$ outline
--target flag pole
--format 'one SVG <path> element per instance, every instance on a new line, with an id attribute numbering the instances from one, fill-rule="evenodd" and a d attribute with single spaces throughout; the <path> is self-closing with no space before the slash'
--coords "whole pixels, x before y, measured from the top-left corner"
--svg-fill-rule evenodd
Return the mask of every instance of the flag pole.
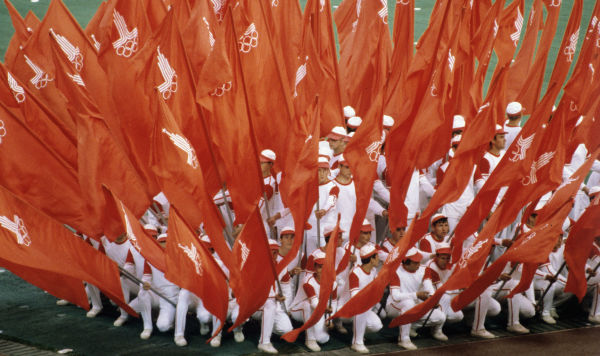
<path id="1" fill-rule="evenodd" d="M 134 282 L 140 284 L 144 284 L 144 282 L 139 279 L 135 276 L 130 273 L 123 268 L 119 266 L 119 269 L 122 275 Z M 155 289 L 154 287 L 150 286 L 150 290 L 173 306 L 174 307 L 176 307 L 176 304 L 174 303 L 165 296 L 160 292 Z"/>
<path id="2" fill-rule="evenodd" d="M 593 272 L 589 273 L 587 278 L 586 281 L 589 281 L 595 274 L 598 269 L 599 267 L 600 269 L 600 262 L 599 262 L 592 271 Z"/>
<path id="3" fill-rule="evenodd" d="M 500 293 L 502 289 L 506 283 L 508 281 L 503 281 L 503 282 L 497 291 L 494 295 L 493 298 L 496 299 Z M 509 274 L 510 275 L 517 269 L 520 264 L 521 263 L 517 263 L 511 270 Z"/>
<path id="4" fill-rule="evenodd" d="M 553 277 L 548 286 L 547 286 L 536 304 L 540 309 L 543 305 L 543 300 L 552 285 L 555 283 L 563 269 L 564 269 L 566 265 L 566 260 L 565 262 L 564 260 L 559 269 Z"/>
<path id="5" fill-rule="evenodd" d="M 259 168 L 260 168 L 260 164 L 258 161 L 259 154 L 258 153 L 258 148 L 254 131 L 251 112 L 248 100 L 247 86 L 246 83 L 243 69 L 241 65 L 241 60 L 239 50 L 235 50 L 238 63 L 244 94 L 244 98 L 246 106 L 246 110 L 249 122 L 250 135 L 254 152 L 254 156 Z M 270 219 L 270 212 L 266 192 L 264 185 L 264 179 L 260 170 L 258 172 L 259 184 L 262 189 L 268 219 Z M 283 295 L 280 281 L 279 280 L 274 263 L 271 257 L 268 262 L 271 267 L 277 287 L 279 295 Z M 234 37 L 233 41 L 237 41 L 237 34 L 233 17 L 231 3 L 228 11 Z M 284 302 L 281 300 L 281 304 L 285 313 L 288 313 Z M 271 229 L 271 234 L 273 234 L 275 230 Z M 268 245 L 267 241 L 264 242 Z"/>

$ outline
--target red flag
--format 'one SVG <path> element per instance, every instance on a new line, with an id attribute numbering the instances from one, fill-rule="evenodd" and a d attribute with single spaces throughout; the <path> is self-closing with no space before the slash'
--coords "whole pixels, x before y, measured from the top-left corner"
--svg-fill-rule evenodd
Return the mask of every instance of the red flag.
<path id="1" fill-rule="evenodd" d="M 309 319 L 299 328 L 297 328 L 283 335 L 281 338 L 289 342 L 294 342 L 300 333 L 316 324 L 322 316 L 327 308 L 327 304 L 331 296 L 333 290 L 333 286 L 336 279 L 336 271 L 335 266 L 337 242 L 333 239 L 331 239 L 326 246 L 326 255 L 321 274 L 319 295 L 318 298 L 318 303 Z M 333 231 L 331 236 L 337 236 L 339 225 L 339 214 L 338 217 L 338 221 Z"/>
<path id="2" fill-rule="evenodd" d="M 394 49 L 392 56 L 392 66 L 395 70 L 392 71 L 392 76 L 399 74 L 401 79 L 406 76 L 411 61 L 412 61 L 414 49 L 414 17 L 415 7 L 414 0 L 396 2 L 393 33 Z"/>
<path id="3" fill-rule="evenodd" d="M 269 21 L 270 30 L 272 34 L 273 44 L 277 51 L 281 53 L 282 66 L 286 73 L 286 77 L 290 80 L 290 85 L 293 85 L 296 76 L 298 66 L 297 64 L 302 32 L 302 10 L 298 1 L 288 1 L 271 1 L 269 6 L 265 8 Z"/>
<path id="4" fill-rule="evenodd" d="M 248 116 L 241 68 L 237 54 L 238 46 L 232 27 L 232 21 L 228 20 L 215 29 L 215 45 L 200 74 L 196 95 L 197 101 L 202 109 L 203 116 L 206 120 L 210 138 L 220 174 L 225 181 L 235 207 L 236 223 L 242 223 L 248 219 L 262 193 L 262 181 L 253 178 L 262 176 L 255 158 L 239 160 L 239 157 L 247 157 L 249 148 L 254 148 L 253 136 Z M 249 155 L 256 155 L 254 151 Z M 239 172 L 246 172 L 242 176 Z"/>
<path id="5" fill-rule="evenodd" d="M 38 269 L 65 276 L 90 283 L 98 287 L 110 298 L 135 316 L 135 314 L 124 301 L 120 281 L 118 268 L 115 263 L 64 228 L 62 224 L 58 223 L 23 201 L 15 197 L 3 188 L 0 188 L 0 232 L 2 245 L 0 258 L 26 267 Z M 82 307 L 87 307 L 87 301 Z"/>
<path id="6" fill-rule="evenodd" d="M 529 15 L 525 34 L 519 51 L 509 69 L 507 84 L 507 91 L 506 98 L 508 102 L 515 101 L 519 92 L 524 84 L 528 76 L 531 67 L 539 32 L 543 23 L 543 4 L 542 0 L 534 0 Z"/>
<path id="7" fill-rule="evenodd" d="M 215 36 L 223 32 L 215 14 L 208 1 L 201 1 L 196 3 L 190 15 L 190 19 L 185 28 L 181 30 L 183 45 L 189 59 L 191 69 L 195 78 L 203 78 L 200 74 L 207 59 L 214 52 L 217 39 Z M 197 80 L 200 86 L 201 80 Z"/>
<path id="8" fill-rule="evenodd" d="M 598 221 L 600 221 L 600 204 L 596 198 L 584 212 L 575 224 L 572 226 L 565 244 L 564 257 L 569 269 L 569 272 L 565 288 L 565 292 L 570 292 L 576 295 L 580 302 L 586 294 L 587 288 L 587 278 L 585 269 L 587 260 L 590 254 L 590 251 L 595 238 L 600 235 Z"/>
<path id="9" fill-rule="evenodd" d="M 213 332 L 213 336 L 219 333 L 226 319 L 229 298 L 226 278 L 221 268 L 204 245 L 197 238 L 195 234 L 180 216 L 176 208 L 172 206 L 170 211 L 169 222 L 169 235 L 166 248 L 166 255 L 167 269 L 165 273 L 166 278 L 181 287 L 189 290 L 200 298 L 204 306 L 211 314 L 216 316 L 221 322 L 221 327 Z"/>
<path id="10" fill-rule="evenodd" d="M 172 114 L 164 102 L 159 98 L 161 114 L 156 122 L 153 136 L 152 159 L 152 165 L 163 191 L 171 203 L 179 208 L 184 218 L 191 226 L 198 227 L 204 221 L 204 227 L 211 239 L 212 245 L 230 271 L 233 266 L 232 254 L 223 237 L 223 220 L 218 214 L 216 208 L 206 189 L 194 148 L 180 130 Z"/>
<path id="11" fill-rule="evenodd" d="M 335 18 L 340 38 L 340 59 L 339 64 L 342 99 L 343 104 L 353 106 L 359 116 L 365 116 L 371 107 L 380 90 L 385 86 L 390 69 L 390 63 L 392 48 L 389 30 L 387 23 L 388 15 L 387 1 L 370 1 L 366 2 L 358 1 L 356 5 L 357 18 L 344 41 L 336 14 Z"/>
<path id="12" fill-rule="evenodd" d="M 96 220 L 90 219 L 90 211 L 82 198 L 82 193 L 77 178 L 76 172 L 52 152 L 48 150 L 46 145 L 35 136 L 0 102 L 1 121 L 0 126 L 1 143 L 0 158 L 0 185 L 15 195 L 57 220 L 87 234 L 93 235 L 103 231 Z"/>
<path id="13" fill-rule="evenodd" d="M 272 254 L 269 247 L 260 211 L 258 206 L 243 227 L 233 246 L 233 253 L 235 262 L 234 268 L 230 270 L 230 284 L 239 306 L 238 316 L 229 332 L 243 323 L 257 310 L 265 303 L 271 289 L 275 287 L 275 273 Z M 273 266 L 272 274 L 265 264 Z"/>
<path id="14" fill-rule="evenodd" d="M 19 50 L 19 47 L 25 44 L 29 38 L 31 34 L 27 30 L 27 26 L 24 20 L 16 9 L 9 0 L 4 0 L 5 6 L 6 6 L 14 28 L 15 32 L 10 41 L 7 47 L 4 57 L 4 62 L 7 66 L 11 67 L 16 57 Z"/>
<path id="15" fill-rule="evenodd" d="M 151 27 L 152 32 L 157 31 L 160 27 L 168 12 L 168 8 L 163 1 L 143 0 L 144 7 Z"/>
<path id="16" fill-rule="evenodd" d="M 491 265 L 484 272 L 477 280 L 472 283 L 461 293 L 452 300 L 452 308 L 457 311 L 463 308 L 475 299 L 490 285 L 495 282 L 508 262 L 529 264 L 536 266 L 546 261 L 549 255 L 559 238 L 562 238 L 562 225 L 570 210 L 571 206 L 563 206 L 553 217 L 537 225 L 526 234 L 521 237 L 501 256 Z M 528 282 L 524 275 L 519 282 L 528 288 L 534 275 L 530 274 Z"/>
<path id="17" fill-rule="evenodd" d="M 331 11 L 331 4 L 329 0 L 318 1 L 316 0 L 308 0 L 305 6 L 304 19 L 304 26 L 310 25 L 314 42 L 318 57 L 319 66 L 324 72 L 320 78 L 317 78 L 320 83 L 319 92 L 320 94 L 319 103 L 321 115 L 320 122 L 320 133 L 329 133 L 333 127 L 345 125 L 342 113 L 342 103 L 340 91 L 339 74 L 337 57 Z"/>
<path id="18" fill-rule="evenodd" d="M 524 21 L 524 0 L 513 1 L 513 2 L 503 10 L 498 22 L 498 34 L 496 39 L 494 42 L 494 49 L 498 57 L 498 61 L 497 68 L 502 68 L 505 64 L 509 64 L 512 60 L 517 47 Z"/>
<path id="19" fill-rule="evenodd" d="M 107 206 L 107 209 L 115 209 L 122 223 L 122 228 L 125 228 L 125 233 L 130 241 L 132 246 L 150 263 L 155 267 L 162 272 L 166 272 L 166 264 L 164 252 L 156 240 L 147 234 L 137 218 L 126 205 L 123 201 L 118 198 L 111 190 L 103 186 L 103 189 L 107 197 L 107 204 L 112 204 L 112 206 Z"/>
<path id="20" fill-rule="evenodd" d="M 560 6 L 555 6 L 553 1 L 548 5 L 548 0 L 544 0 L 548 13 L 544 27 L 543 33 L 536 51 L 536 56 L 526 79 L 523 83 L 516 98 L 522 105 L 525 113 L 532 113 L 537 105 L 540 94 L 548 56 L 552 41 L 555 35 L 558 22 L 558 18 L 560 10 Z"/>

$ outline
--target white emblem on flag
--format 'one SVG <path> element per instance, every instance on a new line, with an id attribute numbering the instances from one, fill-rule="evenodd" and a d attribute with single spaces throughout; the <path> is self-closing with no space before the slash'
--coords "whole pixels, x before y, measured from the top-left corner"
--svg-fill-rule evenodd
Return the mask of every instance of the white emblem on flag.
<path id="1" fill-rule="evenodd" d="M 215 39 L 213 34 L 210 29 L 210 26 L 205 16 L 202 19 L 206 26 L 208 33 L 209 39 L 209 43 L 212 51 L 215 43 Z"/>
<path id="2" fill-rule="evenodd" d="M 190 246 L 185 246 L 178 243 L 179 248 L 181 248 L 190 260 L 194 265 L 195 269 L 195 273 L 202 277 L 203 274 L 203 270 L 200 256 L 196 248 L 193 244 L 190 243 Z"/>
<path id="3" fill-rule="evenodd" d="M 494 23 L 493 31 L 494 33 L 493 37 L 495 38 L 497 35 L 499 28 L 499 26 L 497 21 L 495 18 Z"/>
<path id="4" fill-rule="evenodd" d="M 387 0 L 380 0 L 381 3 L 383 7 L 378 11 L 379 18 L 380 17 L 381 17 L 384 24 L 388 24 L 388 9 Z"/>
<path id="5" fill-rule="evenodd" d="M 136 52 L 138 48 L 138 32 L 137 28 L 133 28 L 130 32 L 127 28 L 127 25 L 123 16 L 114 8 L 113 17 L 113 21 L 116 28 L 119 34 L 119 38 L 111 44 L 115 50 L 116 54 L 123 57 L 128 58 Z"/>
<path id="6" fill-rule="evenodd" d="M 63 36 L 54 32 L 54 31 L 51 27 L 50 32 L 53 34 L 54 38 L 70 62 L 74 65 L 75 69 L 79 72 L 83 69 L 83 56 L 81 53 L 79 48 L 75 46 L 70 42 Z"/>
<path id="7" fill-rule="evenodd" d="M 7 74 L 8 84 L 12 91 L 15 99 L 18 103 L 21 103 L 25 101 L 25 93 L 23 87 L 21 87 L 11 74 L 7 70 Z"/>
<path id="8" fill-rule="evenodd" d="M 542 154 L 537 160 L 532 163 L 530 172 L 529 176 L 523 178 L 521 183 L 525 186 L 531 184 L 535 184 L 537 181 L 536 173 L 543 167 L 549 163 L 555 155 L 555 151 L 547 152 Z"/>
<path id="9" fill-rule="evenodd" d="M 480 241 L 475 244 L 470 246 L 461 257 L 458 263 L 461 268 L 466 268 L 467 266 L 468 261 L 473 255 L 479 251 L 484 244 L 484 241 Z"/>
<path id="10" fill-rule="evenodd" d="M 84 84 L 83 80 L 79 74 L 71 74 L 67 73 L 67 74 L 73 81 L 75 83 L 78 85 L 85 87 L 85 82 Z"/>
<path id="11" fill-rule="evenodd" d="M 514 23 L 515 28 L 515 32 L 513 32 L 510 36 L 511 40 L 512 40 L 515 47 L 517 47 L 519 38 L 520 38 L 521 33 L 523 24 L 523 20 L 524 20 L 520 10 L 518 6 L 517 9 L 517 18 Z"/>
<path id="12" fill-rule="evenodd" d="M 567 57 L 567 62 L 571 63 L 573 59 L 573 55 L 575 54 L 577 44 L 579 35 L 579 29 L 578 29 L 570 36 L 569 40 L 569 44 L 565 47 L 563 52 Z"/>
<path id="13" fill-rule="evenodd" d="M 532 232 L 528 235 L 525 238 L 521 244 L 521 246 L 526 243 L 528 242 L 536 236 L 536 232 L 534 231 Z"/>
<path id="14" fill-rule="evenodd" d="M 1 119 L 0 121 L 0 145 L 2 142 L 2 138 L 6 136 L 7 132 L 4 122 Z"/>
<path id="15" fill-rule="evenodd" d="M 370 161 L 374 162 L 378 162 L 378 159 L 380 155 L 380 151 L 381 147 L 383 144 L 385 136 L 383 134 L 381 138 L 379 141 L 375 141 L 368 146 L 365 150 L 368 156 Z"/>
<path id="16" fill-rule="evenodd" d="M 251 23 L 246 30 L 239 40 L 239 48 L 241 52 L 245 53 L 249 53 L 251 49 L 257 47 L 258 43 L 258 37 L 259 35 L 257 31 L 254 23 Z"/>
<path id="17" fill-rule="evenodd" d="M 323 12 L 324 11 L 325 1 L 326 0 L 320 0 L 320 8 L 319 12 Z"/>
<path id="18" fill-rule="evenodd" d="M 193 169 L 197 169 L 199 165 L 195 151 L 188 140 L 188 139 L 178 134 L 171 133 L 164 128 L 163 127 L 162 132 L 168 136 L 175 146 L 184 151 L 187 155 L 187 164 L 191 166 Z"/>
<path id="19" fill-rule="evenodd" d="M 94 42 L 94 46 L 98 52 L 100 50 L 101 46 L 100 42 L 96 41 L 98 40 L 96 39 L 94 34 L 91 34 L 90 36 L 93 42 Z"/>
<path id="20" fill-rule="evenodd" d="M 215 88 L 209 95 L 213 96 L 217 96 L 219 97 L 224 95 L 225 93 L 226 92 L 231 90 L 232 86 L 232 82 L 230 80 L 219 87 Z"/>
<path id="21" fill-rule="evenodd" d="M 122 212 L 125 220 L 126 228 L 126 234 L 132 245 L 137 250 L 141 253 L 141 249 L 138 243 L 137 237 L 136 237 L 134 233 L 129 219 L 122 202 L 120 202 Z"/>
<path id="22" fill-rule="evenodd" d="M 297 97 L 298 93 L 297 92 L 297 88 L 299 84 L 307 74 L 307 63 L 309 58 L 310 57 L 306 56 L 305 61 L 305 63 L 299 66 L 296 73 L 295 83 L 295 87 L 293 97 Z"/>
<path id="23" fill-rule="evenodd" d="M 560 7 L 562 0 L 552 0 L 549 6 L 552 7 Z"/>
<path id="24" fill-rule="evenodd" d="M 590 23 L 590 30 L 589 28 L 588 33 L 592 33 L 598 22 L 598 18 L 595 16 L 593 16 Z"/>
<path id="25" fill-rule="evenodd" d="M 531 25 L 534 19 L 534 16 L 536 13 L 535 9 L 532 7 L 528 21 L 528 25 Z"/>
<path id="26" fill-rule="evenodd" d="M 357 0 L 356 7 L 356 15 L 357 17 L 355 21 L 353 22 L 352 27 L 352 32 L 356 32 L 357 27 L 359 18 L 360 18 L 360 14 L 361 10 L 362 0 Z"/>
<path id="27" fill-rule="evenodd" d="M 241 255 L 241 261 L 240 270 L 243 269 L 244 266 L 246 262 L 250 252 L 250 250 L 245 243 L 240 241 Z"/>
<path id="28" fill-rule="evenodd" d="M 524 139 L 520 136 L 518 137 L 517 142 L 517 150 L 512 152 L 513 155 L 509 160 L 513 162 L 518 162 L 516 161 L 522 160 L 526 157 L 526 153 L 532 144 L 533 140 L 535 136 L 535 133 Z"/>
<path id="29" fill-rule="evenodd" d="M 32 242 L 29 236 L 23 220 L 16 215 L 13 216 L 14 222 L 5 216 L 0 216 L 0 226 L 10 231 L 15 234 L 17 239 L 17 243 L 20 245 L 30 246 L 31 242 Z"/>
<path id="30" fill-rule="evenodd" d="M 221 21 L 223 20 L 223 14 L 224 4 L 226 0 L 211 0 L 213 7 L 214 12 L 218 20 Z"/>
<path id="31" fill-rule="evenodd" d="M 386 259 L 385 264 L 388 264 L 392 262 L 398 258 L 399 256 L 399 249 L 398 247 L 394 247 Z"/>
<path id="32" fill-rule="evenodd" d="M 305 144 L 313 138 L 313 137 L 310 133 L 305 140 L 304 144 L 305 142 Z"/>
<path id="33" fill-rule="evenodd" d="M 594 81 L 594 77 L 595 71 L 594 67 L 592 63 L 588 63 L 588 67 L 591 73 L 590 78 L 590 82 L 593 82 Z"/>
<path id="34" fill-rule="evenodd" d="M 437 85 L 436 87 L 435 83 L 431 85 L 430 90 L 430 94 L 433 98 L 434 97 L 438 95 L 437 89 Z"/>
<path id="35" fill-rule="evenodd" d="M 279 0 L 272 0 L 271 5 L 273 7 L 277 7 L 279 4 Z"/>
<path id="36" fill-rule="evenodd" d="M 405 6 L 410 4 L 411 3 L 407 0 L 397 0 L 397 2 L 395 3 L 400 4 Z"/>
<path id="37" fill-rule="evenodd" d="M 565 187 L 573 182 L 578 180 L 579 178 L 577 177 L 573 178 L 569 177 L 564 181 L 563 181 L 559 187 L 556 190 L 554 194 L 554 195 L 559 191 Z"/>
<path id="38" fill-rule="evenodd" d="M 450 72 L 453 72 L 454 67 L 455 63 L 455 56 L 452 55 L 451 49 L 449 49 L 448 54 L 448 64 Z"/>
<path id="39" fill-rule="evenodd" d="M 46 73 L 29 59 L 25 54 L 24 56 L 25 60 L 28 65 L 33 71 L 35 73 L 34 77 L 29 80 L 38 90 L 46 87 L 47 83 L 54 80 L 52 77 L 51 79 L 47 73 Z"/>
<path id="40" fill-rule="evenodd" d="M 157 54 L 158 66 L 164 81 L 164 82 L 157 87 L 159 91 L 162 95 L 165 100 L 168 100 L 172 94 L 176 92 L 178 88 L 177 75 L 174 69 L 170 66 L 169 62 L 165 56 L 160 52 L 160 46 L 157 46 Z"/>
<path id="41" fill-rule="evenodd" d="M 479 114 L 480 113 L 485 109 L 489 107 L 490 107 L 490 103 L 488 102 L 485 103 L 479 108 L 477 113 Z"/>

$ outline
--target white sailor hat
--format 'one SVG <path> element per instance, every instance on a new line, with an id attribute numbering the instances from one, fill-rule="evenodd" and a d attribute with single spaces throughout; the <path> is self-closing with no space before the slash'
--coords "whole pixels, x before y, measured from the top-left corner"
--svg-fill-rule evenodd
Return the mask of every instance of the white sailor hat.
<path id="1" fill-rule="evenodd" d="M 284 235 L 289 234 L 295 235 L 295 231 L 294 228 L 287 226 L 283 228 L 280 233 L 280 237 Z"/>
<path id="2" fill-rule="evenodd" d="M 370 232 L 375 230 L 373 228 L 367 219 L 364 219 L 363 223 L 360 229 L 360 232 Z"/>
<path id="3" fill-rule="evenodd" d="M 423 256 L 417 249 L 413 247 L 406 252 L 405 259 L 407 259 L 416 262 L 420 262 L 423 258 Z"/>
<path id="4" fill-rule="evenodd" d="M 356 116 L 351 116 L 347 121 L 347 127 L 354 129 L 356 129 L 361 125 L 362 121 L 362 120 L 360 117 Z"/>
<path id="5" fill-rule="evenodd" d="M 438 214 L 434 214 L 431 219 L 431 223 L 432 227 L 438 220 L 444 219 L 446 219 L 448 218 L 444 215 L 439 213 Z"/>
<path id="6" fill-rule="evenodd" d="M 318 168 L 326 168 L 330 169 L 329 160 L 327 157 L 323 156 L 319 156 L 318 159 Z"/>
<path id="7" fill-rule="evenodd" d="M 271 250 L 278 250 L 280 246 L 280 245 L 277 241 L 272 239 L 268 239 L 269 246 Z"/>
<path id="8" fill-rule="evenodd" d="M 446 243 L 437 243 L 436 246 L 436 254 L 451 254 L 451 248 L 450 244 Z"/>
<path id="9" fill-rule="evenodd" d="M 360 248 L 360 258 L 363 259 L 368 258 L 376 254 L 377 252 L 377 250 L 373 244 L 369 243 L 367 243 L 367 244 Z"/>
<path id="10" fill-rule="evenodd" d="M 451 140 L 451 145 L 459 144 L 461 141 L 462 137 L 463 136 L 459 134 L 459 135 L 454 136 Z"/>
<path id="11" fill-rule="evenodd" d="M 313 255 L 315 264 L 323 265 L 325 260 L 326 255 L 322 250 L 318 249 L 316 249 Z"/>
<path id="12" fill-rule="evenodd" d="M 505 131 L 503 126 L 496 124 L 496 128 L 495 135 L 504 134 L 508 133 Z"/>
<path id="13" fill-rule="evenodd" d="M 351 138 L 355 135 L 355 132 L 351 132 L 343 139 L 345 142 L 349 142 Z"/>
<path id="14" fill-rule="evenodd" d="M 465 127 L 465 118 L 461 115 L 457 115 L 459 114 L 453 116 L 453 123 L 452 130 L 454 131 L 459 130 L 463 130 Z"/>
<path id="15" fill-rule="evenodd" d="M 346 129 L 344 127 L 340 126 L 335 126 L 327 136 L 327 138 L 329 138 L 335 140 L 340 140 L 346 137 L 347 135 Z"/>
<path id="16" fill-rule="evenodd" d="M 344 117 L 348 118 L 352 117 L 356 115 L 356 113 L 353 107 L 349 106 L 345 106 L 343 109 L 343 111 Z"/>
<path id="17" fill-rule="evenodd" d="M 266 150 L 261 151 L 260 156 L 260 162 L 267 162 L 274 163 L 276 159 L 276 155 L 273 151 L 269 149 L 264 149 Z"/>
<path id="18" fill-rule="evenodd" d="M 388 115 L 383 115 L 383 127 L 389 129 L 391 129 L 393 126 L 395 121 L 394 118 Z"/>
<path id="19" fill-rule="evenodd" d="M 516 115 L 522 112 L 522 105 L 518 102 L 511 102 L 507 105 L 506 110 L 506 114 L 511 115 Z"/>

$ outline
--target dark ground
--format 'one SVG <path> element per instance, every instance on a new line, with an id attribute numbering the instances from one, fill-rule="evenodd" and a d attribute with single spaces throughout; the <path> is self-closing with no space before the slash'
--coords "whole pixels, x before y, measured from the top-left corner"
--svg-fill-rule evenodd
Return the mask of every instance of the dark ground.
<path id="1" fill-rule="evenodd" d="M 174 345 L 172 332 L 162 334 L 156 330 L 148 341 L 138 339 L 142 329 L 141 320 L 132 319 L 118 329 L 111 324 L 119 313 L 106 301 L 104 311 L 94 319 L 86 318 L 84 310 L 72 305 L 58 307 L 55 303 L 56 299 L 4 270 L 0 275 L 0 355 L 31 355 L 37 350 L 57 351 L 67 349 L 74 350 L 68 354 L 87 355 L 245 355 L 259 353 L 256 344 L 260 332 L 258 322 L 252 321 L 243 326 L 247 341 L 239 344 L 235 343 L 231 334 L 224 334 L 221 348 L 215 349 L 206 344 L 206 337 L 199 335 L 199 323 L 189 314 L 186 335 L 189 345 L 183 348 Z M 504 313 L 488 320 L 487 328 L 500 337 L 492 341 L 481 341 L 469 336 L 470 327 L 465 323 L 447 325 L 444 329 L 450 340 L 446 342 L 439 342 L 431 338 L 428 330 L 423 330 L 413 341 L 420 349 L 416 352 L 404 351 L 396 345 L 398 330 L 384 327 L 379 333 L 367 335 L 366 343 L 373 354 L 394 353 L 428 355 L 500 355 L 507 356 L 518 355 L 600 355 L 600 328 L 592 327 L 586 320 L 587 315 L 575 301 L 571 300 L 557 310 L 561 317 L 555 326 L 547 325 L 535 318 L 521 322 L 532 330 L 532 335 L 516 337 L 505 331 L 506 317 Z M 322 355 L 338 355 L 355 354 L 349 347 L 352 335 L 342 335 L 332 332 L 330 343 L 322 346 Z M 307 353 L 302 334 L 296 343 L 290 344 L 273 335 L 272 343 L 283 354 Z M 34 347 L 20 351 L 15 343 Z"/>

